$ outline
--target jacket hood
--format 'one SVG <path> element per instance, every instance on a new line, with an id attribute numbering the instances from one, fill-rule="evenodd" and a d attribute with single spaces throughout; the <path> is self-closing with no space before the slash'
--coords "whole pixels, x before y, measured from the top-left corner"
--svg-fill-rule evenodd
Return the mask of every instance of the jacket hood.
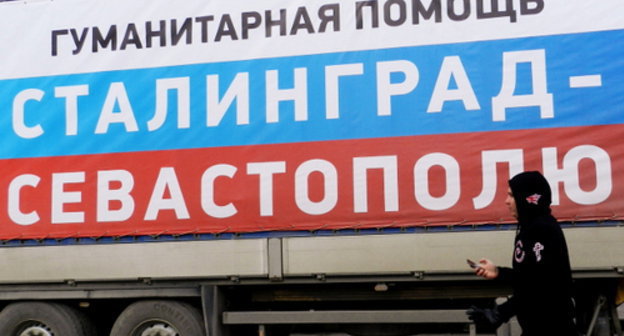
<path id="1" fill-rule="evenodd" d="M 537 217 L 546 215 L 550 215 L 551 211 L 550 207 L 552 198 L 550 185 L 541 173 L 536 171 L 529 171 L 518 174 L 509 181 L 509 185 L 516 204 L 519 224 Z"/>

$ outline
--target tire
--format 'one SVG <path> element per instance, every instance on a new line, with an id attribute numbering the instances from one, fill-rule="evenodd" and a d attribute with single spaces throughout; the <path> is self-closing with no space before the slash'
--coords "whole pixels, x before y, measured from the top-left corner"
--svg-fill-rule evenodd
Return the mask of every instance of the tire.
<path id="1" fill-rule="evenodd" d="M 140 301 L 132 304 L 123 311 L 117 319 L 112 328 L 110 336 L 205 336 L 204 322 L 202 316 L 198 310 L 189 304 L 173 301 L 150 300 L 148 301 Z"/>
<path id="2" fill-rule="evenodd" d="M 31 335 L 52 336 L 95 336 L 96 334 L 93 326 L 87 318 L 74 309 L 61 304 L 42 302 L 22 302 L 8 305 L 0 314 L 0 335 L 7 336 L 27 336 Z"/>

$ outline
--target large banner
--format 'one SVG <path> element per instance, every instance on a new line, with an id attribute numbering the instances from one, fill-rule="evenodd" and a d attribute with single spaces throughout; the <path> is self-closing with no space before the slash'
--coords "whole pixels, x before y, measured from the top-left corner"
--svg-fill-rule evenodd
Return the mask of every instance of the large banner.
<path id="1" fill-rule="evenodd" d="M 105 1 L 65 0 L 0 3 L 0 94 L 0 239 L 16 239 L 239 232 L 323 230 L 452 225 L 475 225 L 513 222 L 504 204 L 509 177 L 525 170 L 541 170 L 553 186 L 554 215 L 565 221 L 618 220 L 624 218 L 624 124 L 624 37 L 623 2 L 618 0 L 456 0 L 310 1 L 286 0 L 212 2 L 189 0 L 174 4 L 165 0 Z"/>

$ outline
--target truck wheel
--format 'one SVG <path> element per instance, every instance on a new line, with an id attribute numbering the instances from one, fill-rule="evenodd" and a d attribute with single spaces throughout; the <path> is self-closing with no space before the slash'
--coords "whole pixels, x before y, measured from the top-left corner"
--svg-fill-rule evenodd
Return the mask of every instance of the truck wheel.
<path id="1" fill-rule="evenodd" d="M 55 303 L 37 302 L 23 302 L 10 304 L 0 312 L 0 335 L 7 336 L 96 336 L 95 329 L 88 320 L 77 311 L 67 306 Z"/>
<path id="2" fill-rule="evenodd" d="M 173 301 L 164 301 L 155 300 L 151 301 L 140 301 L 132 304 L 123 311 L 114 324 L 110 336 L 201 336 L 205 335 L 204 325 L 202 316 L 198 310 L 189 304 Z"/>

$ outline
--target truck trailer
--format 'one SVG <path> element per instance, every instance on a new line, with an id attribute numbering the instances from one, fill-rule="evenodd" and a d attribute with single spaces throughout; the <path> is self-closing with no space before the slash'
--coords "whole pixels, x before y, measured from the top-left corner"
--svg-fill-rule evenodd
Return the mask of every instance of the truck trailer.
<path id="1" fill-rule="evenodd" d="M 512 295 L 509 285 L 477 278 L 465 261 L 488 258 L 498 265 L 511 266 L 516 225 L 504 204 L 509 179 L 522 171 L 539 170 L 551 184 L 554 210 L 567 239 L 573 272 L 578 326 L 584 335 L 622 335 L 616 307 L 624 298 L 624 70 L 624 2 L 617 0 L 342 0 L 181 1 L 147 0 L 19 0 L 0 3 L 0 336 L 186 336 L 293 335 L 340 332 L 352 335 L 481 334 L 517 335 L 512 322 L 497 331 L 474 325 L 464 313 L 472 305 L 487 307 Z"/>

